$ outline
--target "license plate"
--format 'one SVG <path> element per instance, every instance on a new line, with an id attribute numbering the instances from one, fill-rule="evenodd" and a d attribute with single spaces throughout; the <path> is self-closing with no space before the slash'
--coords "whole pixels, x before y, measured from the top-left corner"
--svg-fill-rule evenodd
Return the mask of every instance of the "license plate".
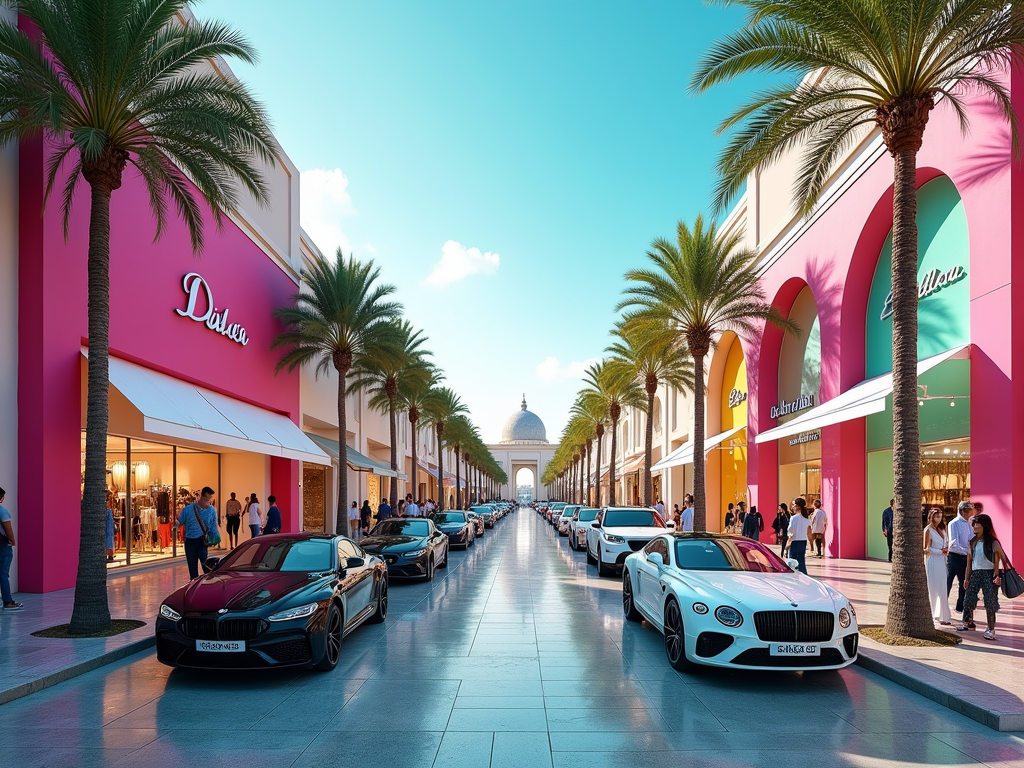
<path id="1" fill-rule="evenodd" d="M 820 646 L 816 644 L 803 644 L 775 643 L 770 646 L 770 656 L 820 656 Z"/>
<path id="2" fill-rule="evenodd" d="M 233 653 L 240 652 L 245 652 L 245 641 L 212 641 L 196 640 L 196 650 L 203 652 Z"/>

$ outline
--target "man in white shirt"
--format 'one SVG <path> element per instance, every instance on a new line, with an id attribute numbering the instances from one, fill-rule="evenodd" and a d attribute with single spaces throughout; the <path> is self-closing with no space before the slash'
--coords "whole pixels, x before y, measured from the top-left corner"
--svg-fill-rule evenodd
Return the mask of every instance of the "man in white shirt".
<path id="1" fill-rule="evenodd" d="M 680 518 L 681 529 L 685 532 L 692 532 L 694 528 L 694 508 L 688 501 L 686 506 L 681 513 Z"/>
<path id="2" fill-rule="evenodd" d="M 420 515 L 420 511 L 411 494 L 407 494 L 406 499 L 405 516 L 410 517 L 417 517 Z"/>
<path id="3" fill-rule="evenodd" d="M 970 523 L 970 518 L 975 511 L 973 504 L 969 501 L 961 501 L 958 506 L 958 514 L 949 524 L 947 530 L 946 562 L 947 566 L 947 600 L 954 581 L 958 581 L 958 596 L 955 610 L 958 613 L 962 612 L 965 593 L 965 580 L 969 549 L 969 543 L 973 536 L 973 529 Z"/>
<path id="4" fill-rule="evenodd" d="M 811 534 L 817 550 L 817 558 L 823 558 L 823 545 L 825 533 L 827 526 L 827 514 L 823 508 L 820 500 L 814 500 L 813 505 L 814 509 L 811 520 Z"/>

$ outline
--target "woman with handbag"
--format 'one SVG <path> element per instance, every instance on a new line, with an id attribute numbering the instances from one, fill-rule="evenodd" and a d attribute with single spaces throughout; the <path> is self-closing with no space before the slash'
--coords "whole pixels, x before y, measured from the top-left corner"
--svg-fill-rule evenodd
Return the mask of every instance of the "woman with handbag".
<path id="1" fill-rule="evenodd" d="M 777 541 L 780 545 L 780 556 L 785 558 L 786 554 L 789 531 L 789 521 L 791 516 L 787 504 L 783 502 L 779 504 L 776 517 L 773 523 L 773 529 L 776 535 Z"/>
<path id="2" fill-rule="evenodd" d="M 973 631 L 976 627 L 974 620 L 974 610 L 977 606 L 979 590 L 982 594 L 987 618 L 987 628 L 983 635 L 986 640 L 996 640 L 995 629 L 996 617 L 999 607 L 998 597 L 1002 566 L 1006 561 L 1005 555 L 995 532 L 991 518 L 986 514 L 978 514 L 971 521 L 974 535 L 969 544 L 967 567 L 967 587 L 964 602 L 962 623 L 956 627 L 956 631 Z"/>

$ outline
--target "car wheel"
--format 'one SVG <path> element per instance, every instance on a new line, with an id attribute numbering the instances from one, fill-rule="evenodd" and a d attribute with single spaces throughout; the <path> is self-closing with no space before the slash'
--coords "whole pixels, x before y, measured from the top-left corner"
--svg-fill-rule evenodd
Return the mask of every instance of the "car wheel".
<path id="1" fill-rule="evenodd" d="M 324 630 L 324 654 L 316 669 L 322 671 L 333 671 L 339 662 L 343 633 L 342 613 L 337 604 L 332 603 L 329 609 Z"/>
<path id="2" fill-rule="evenodd" d="M 589 543 L 587 543 L 586 548 L 586 553 L 587 561 L 588 565 L 595 563 L 595 559 L 591 553 L 589 546 Z"/>
<path id="3" fill-rule="evenodd" d="M 434 574 L 434 560 L 432 556 L 428 558 L 427 571 L 423 581 L 429 582 L 433 580 Z"/>
<path id="4" fill-rule="evenodd" d="M 386 574 L 382 578 L 378 587 L 377 609 L 370 619 L 370 623 L 383 623 L 387 617 L 388 599 L 388 582 Z"/>
<path id="5" fill-rule="evenodd" d="M 445 549 L 444 559 L 440 565 L 438 565 L 438 568 L 447 568 L 450 550 L 450 546 Z"/>
<path id="6" fill-rule="evenodd" d="M 673 599 L 669 599 L 666 604 L 664 620 L 665 624 L 664 632 L 666 655 L 671 666 L 678 671 L 688 671 L 692 669 L 693 665 L 686 656 L 685 649 L 685 636 L 682 615 L 678 603 Z"/>
<path id="7" fill-rule="evenodd" d="M 636 607 L 634 601 L 633 591 L 629 574 L 628 569 L 624 569 L 622 592 L 623 610 L 625 618 L 630 621 L 637 622 L 642 621 L 643 617 Z"/>
<path id="8" fill-rule="evenodd" d="M 615 570 L 614 566 L 606 566 L 603 560 L 601 549 L 599 545 L 598 549 L 597 558 L 598 575 L 601 577 L 614 576 Z"/>
<path id="9" fill-rule="evenodd" d="M 576 547 L 575 547 L 572 535 L 570 531 L 568 544 L 570 548 L 570 549 L 575 551 Z"/>

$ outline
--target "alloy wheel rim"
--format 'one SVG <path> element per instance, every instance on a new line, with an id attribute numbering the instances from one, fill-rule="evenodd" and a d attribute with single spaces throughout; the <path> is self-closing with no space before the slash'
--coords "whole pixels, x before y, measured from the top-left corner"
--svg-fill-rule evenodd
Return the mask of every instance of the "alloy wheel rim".
<path id="1" fill-rule="evenodd" d="M 329 659 L 332 664 L 336 664 L 340 656 L 341 635 L 340 628 L 341 622 L 340 613 L 336 610 L 331 612 L 328 626 L 326 651 Z"/>
<path id="2" fill-rule="evenodd" d="M 623 606 L 624 612 L 627 616 L 631 612 L 632 604 L 631 581 L 627 572 L 623 582 Z"/>
<path id="3" fill-rule="evenodd" d="M 380 603 L 380 610 L 382 618 L 386 618 L 388 606 L 388 588 L 387 583 L 385 580 L 382 584 L 381 594 L 379 599 Z"/>
<path id="4" fill-rule="evenodd" d="M 680 614 L 677 606 L 674 602 L 669 604 L 666 614 L 666 623 L 665 636 L 666 652 L 671 662 L 677 662 L 681 655 L 680 651 L 682 647 Z"/>

